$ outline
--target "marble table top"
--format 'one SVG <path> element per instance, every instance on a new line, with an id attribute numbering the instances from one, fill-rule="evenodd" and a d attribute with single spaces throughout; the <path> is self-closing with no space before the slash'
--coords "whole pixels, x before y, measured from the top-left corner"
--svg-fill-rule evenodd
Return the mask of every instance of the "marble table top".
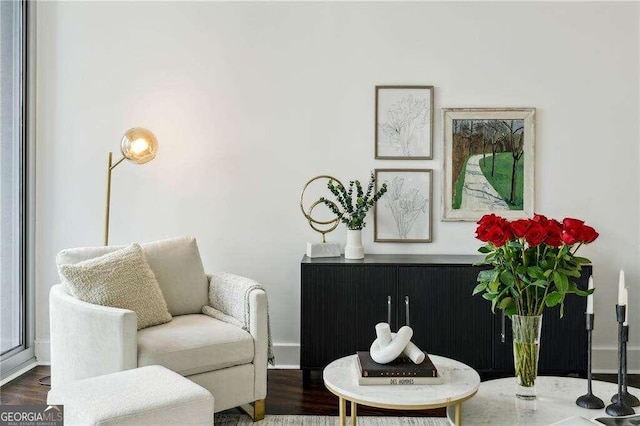
<path id="1" fill-rule="evenodd" d="M 516 385 L 515 378 L 507 378 L 487 381 L 482 383 L 476 395 L 464 403 L 462 413 L 462 423 L 470 425 L 525 425 L 529 426 L 542 425 L 549 425 L 573 417 L 582 417 L 590 420 L 600 417 L 608 417 L 603 409 L 595 410 L 586 409 L 576 405 L 575 400 L 587 392 L 587 381 L 583 379 L 563 377 L 539 376 L 536 381 L 537 399 L 529 401 L 521 400 L 515 397 Z M 611 396 L 617 393 L 617 385 L 594 380 L 592 384 L 594 394 L 605 402 L 605 406 L 609 404 Z M 640 398 L 640 390 L 629 387 L 628 391 Z M 453 421 L 454 410 L 447 409 L 448 420 Z"/>
<path id="2" fill-rule="evenodd" d="M 439 356 L 429 355 L 443 379 L 442 384 L 428 385 L 372 385 L 362 386 L 358 385 L 357 378 L 358 371 L 356 355 L 352 355 L 335 360 L 324 369 L 323 376 L 325 384 L 331 392 L 348 400 L 361 404 L 385 408 L 402 409 L 414 409 L 449 406 L 474 395 L 480 385 L 480 378 L 477 372 L 470 367 L 460 362 Z"/>

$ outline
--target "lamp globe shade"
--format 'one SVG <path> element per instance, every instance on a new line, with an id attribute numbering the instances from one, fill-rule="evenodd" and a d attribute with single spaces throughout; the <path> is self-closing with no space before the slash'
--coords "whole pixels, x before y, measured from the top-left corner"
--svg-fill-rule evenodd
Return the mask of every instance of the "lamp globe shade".
<path id="1" fill-rule="evenodd" d="M 158 143 L 154 134 L 150 131 L 144 128 L 132 128 L 125 133 L 121 141 L 121 152 L 125 158 L 138 164 L 143 164 L 148 162 L 155 158 L 158 147 Z"/>

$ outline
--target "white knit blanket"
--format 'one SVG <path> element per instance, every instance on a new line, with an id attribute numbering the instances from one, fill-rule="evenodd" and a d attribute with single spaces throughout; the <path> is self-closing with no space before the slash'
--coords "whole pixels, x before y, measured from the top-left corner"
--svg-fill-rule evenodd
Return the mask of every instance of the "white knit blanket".
<path id="1" fill-rule="evenodd" d="M 249 297 L 251 292 L 255 290 L 264 290 L 261 284 L 253 280 L 243 277 L 228 273 L 211 277 L 209 285 L 209 305 L 202 308 L 202 313 L 224 322 L 226 322 L 241 328 L 246 331 L 249 331 L 250 321 L 250 314 Z M 268 355 L 268 363 L 273 366 L 275 363 L 275 359 L 271 335 L 269 316 L 267 306 Z"/>

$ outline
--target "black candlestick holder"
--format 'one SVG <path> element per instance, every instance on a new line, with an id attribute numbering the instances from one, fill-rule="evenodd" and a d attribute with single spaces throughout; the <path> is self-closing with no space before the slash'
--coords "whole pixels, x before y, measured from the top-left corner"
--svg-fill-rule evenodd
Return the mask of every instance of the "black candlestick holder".
<path id="1" fill-rule="evenodd" d="M 626 305 L 616 305 L 616 313 L 618 325 L 618 391 L 617 395 L 622 395 L 623 383 L 623 360 L 624 322 L 626 310 Z M 635 411 L 625 403 L 624 398 L 619 398 L 613 403 L 607 406 L 605 410 L 607 415 L 615 417 L 623 416 L 635 414 Z"/>
<path id="2" fill-rule="evenodd" d="M 625 404 L 630 407 L 635 407 L 640 406 L 640 402 L 637 397 L 628 392 L 627 387 L 628 380 L 627 375 L 627 344 L 629 337 L 629 326 L 623 325 L 623 329 L 622 352 L 622 369 L 623 373 L 622 378 L 622 399 Z M 612 396 L 611 401 L 615 404 L 618 400 L 618 393 Z"/>
<path id="3" fill-rule="evenodd" d="M 603 401 L 592 393 L 592 333 L 594 326 L 594 313 L 587 313 L 585 314 L 588 345 L 588 368 L 587 372 L 588 386 L 588 390 L 587 394 L 581 396 L 576 400 L 576 404 L 581 407 L 589 409 L 601 409 L 605 407 L 605 405 Z"/>

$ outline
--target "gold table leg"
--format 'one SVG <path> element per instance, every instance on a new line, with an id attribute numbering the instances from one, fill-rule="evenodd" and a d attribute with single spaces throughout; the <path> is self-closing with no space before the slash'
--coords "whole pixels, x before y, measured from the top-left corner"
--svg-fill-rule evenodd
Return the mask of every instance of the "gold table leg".
<path id="1" fill-rule="evenodd" d="M 455 425 L 457 426 L 461 426 L 462 422 L 462 403 L 460 402 L 456 404 L 455 409 Z"/>
<path id="2" fill-rule="evenodd" d="M 356 426 L 357 420 L 357 406 L 356 402 L 352 401 L 351 402 L 351 426 Z"/>
<path id="3" fill-rule="evenodd" d="M 345 399 L 340 397 L 339 400 L 339 422 L 340 426 L 346 426 L 346 401 Z"/>

